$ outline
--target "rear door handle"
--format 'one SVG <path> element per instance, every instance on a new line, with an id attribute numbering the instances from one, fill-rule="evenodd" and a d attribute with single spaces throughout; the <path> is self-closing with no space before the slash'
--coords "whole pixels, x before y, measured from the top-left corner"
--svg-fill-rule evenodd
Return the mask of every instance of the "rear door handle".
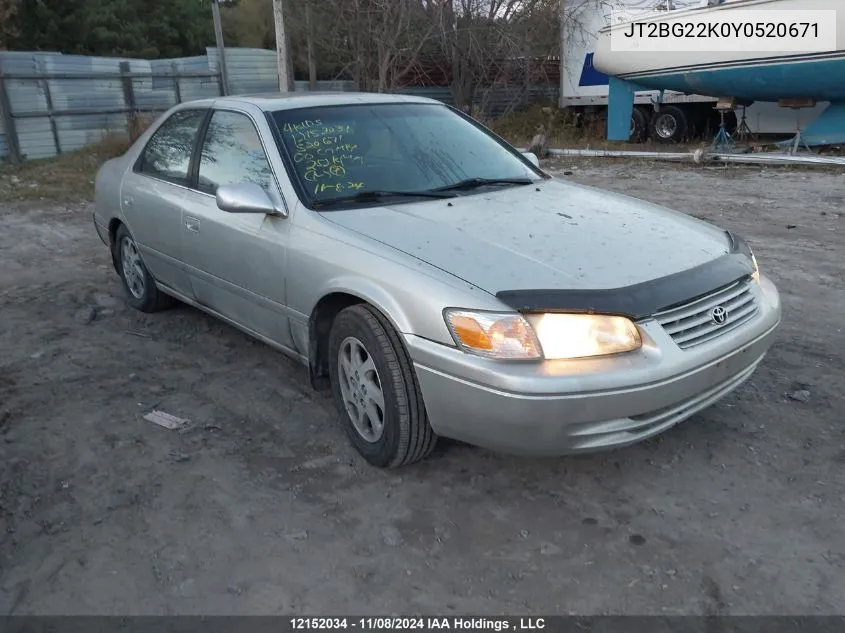
<path id="1" fill-rule="evenodd" d="M 194 232 L 200 232 L 200 223 L 199 219 L 189 216 L 185 216 L 184 221 L 184 225 L 187 230 Z"/>

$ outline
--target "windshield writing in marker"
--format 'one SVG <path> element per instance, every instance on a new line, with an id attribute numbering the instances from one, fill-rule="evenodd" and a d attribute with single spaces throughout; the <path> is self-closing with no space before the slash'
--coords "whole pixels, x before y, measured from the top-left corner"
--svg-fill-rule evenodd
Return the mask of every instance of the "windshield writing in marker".
<path id="1" fill-rule="evenodd" d="M 359 151 L 359 143 L 355 142 L 353 125 L 341 123 L 324 124 L 320 119 L 284 123 L 282 130 L 292 141 L 294 154 L 293 159 L 305 181 L 313 186 L 314 193 L 355 191 L 363 189 L 366 185 L 349 172 L 356 166 L 363 166 L 364 160 Z"/>
<path id="2" fill-rule="evenodd" d="M 503 143 L 469 120 L 441 104 L 434 103 L 383 102 L 359 102 L 354 98 L 348 103 L 333 98 L 328 105 L 288 108 L 271 113 L 280 150 L 285 154 L 293 183 L 306 204 L 356 196 L 356 203 L 377 198 L 399 204 L 426 199 L 424 193 L 467 183 L 455 189 L 453 194 L 470 196 L 489 189 L 478 182 L 495 181 L 498 188 L 523 184 L 525 180 L 535 181 L 540 176 L 515 149 Z M 357 196 L 361 194 L 391 193 L 391 196 Z"/>

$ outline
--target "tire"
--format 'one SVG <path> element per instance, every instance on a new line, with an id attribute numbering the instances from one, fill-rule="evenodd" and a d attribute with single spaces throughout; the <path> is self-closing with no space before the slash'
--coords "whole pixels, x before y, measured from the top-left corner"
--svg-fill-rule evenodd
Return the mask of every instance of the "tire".
<path id="1" fill-rule="evenodd" d="M 680 142 L 685 138 L 689 128 L 689 121 L 684 111 L 676 106 L 662 106 L 659 111 L 654 112 L 651 118 L 649 125 L 650 136 L 654 141 L 662 143 L 676 143 Z"/>
<path id="2" fill-rule="evenodd" d="M 644 141 L 649 133 L 648 118 L 642 109 L 635 106 L 632 112 L 632 118 L 630 142 L 633 143 L 640 143 Z"/>
<path id="3" fill-rule="evenodd" d="M 435 447 L 437 437 L 429 424 L 422 397 L 409 356 L 402 342 L 391 325 L 380 312 L 367 304 L 358 304 L 342 310 L 334 320 L 329 338 L 329 373 L 334 402 L 351 443 L 370 465 L 381 468 L 397 468 L 417 462 L 428 456 Z"/>
<path id="4" fill-rule="evenodd" d="M 143 262 L 136 244 L 128 229 L 122 223 L 116 231 L 113 249 L 113 257 L 126 294 L 129 305 L 140 311 L 150 313 L 165 309 L 174 303 L 173 298 L 160 291 L 156 286 L 155 281 Z"/>

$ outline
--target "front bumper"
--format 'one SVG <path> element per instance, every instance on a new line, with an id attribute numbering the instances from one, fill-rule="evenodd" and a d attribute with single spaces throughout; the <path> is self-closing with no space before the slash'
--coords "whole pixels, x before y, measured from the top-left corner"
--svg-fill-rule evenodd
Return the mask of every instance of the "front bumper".
<path id="1" fill-rule="evenodd" d="M 432 429 L 440 435 L 508 453 L 538 455 L 559 455 L 626 446 L 660 433 L 726 396 L 750 377 L 771 346 L 782 314 L 778 291 L 768 279 L 762 276 L 757 290 L 759 313 L 745 325 L 694 348 L 681 350 L 654 319 L 640 323 L 644 347 L 635 353 L 599 359 L 529 363 L 492 361 L 414 336 L 405 337 L 414 364 Z"/>

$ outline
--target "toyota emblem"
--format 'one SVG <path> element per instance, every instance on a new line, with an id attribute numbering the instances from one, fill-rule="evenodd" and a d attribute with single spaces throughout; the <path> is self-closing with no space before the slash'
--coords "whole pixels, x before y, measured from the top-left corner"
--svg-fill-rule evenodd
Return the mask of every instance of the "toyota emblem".
<path id="1" fill-rule="evenodd" d="M 717 306 L 711 310 L 710 315 L 714 323 L 721 325 L 725 323 L 728 319 L 728 313 L 727 309 L 723 306 Z"/>

